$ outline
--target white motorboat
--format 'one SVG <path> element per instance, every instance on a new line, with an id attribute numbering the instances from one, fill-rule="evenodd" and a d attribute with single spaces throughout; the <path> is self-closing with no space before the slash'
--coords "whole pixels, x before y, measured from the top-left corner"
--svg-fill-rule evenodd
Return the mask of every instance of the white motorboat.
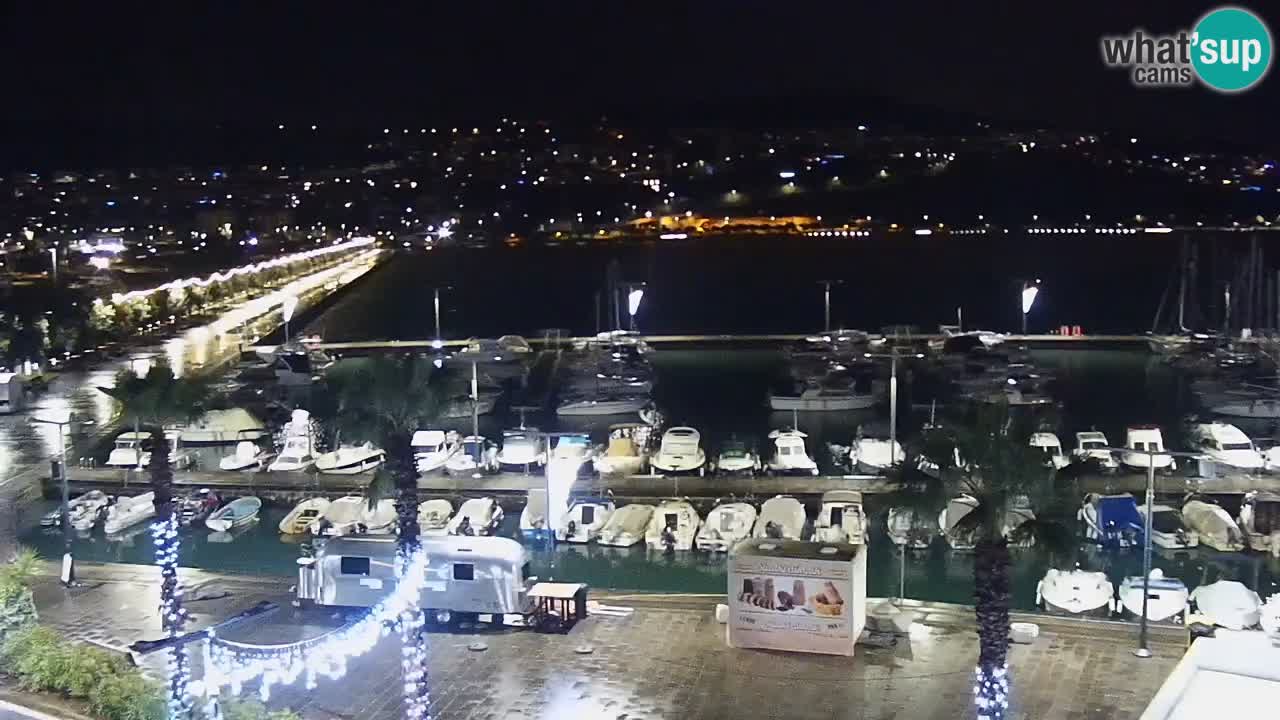
<path id="1" fill-rule="evenodd" d="M 1193 425 L 1188 434 L 1188 440 L 1195 449 L 1202 452 L 1216 463 L 1232 468 L 1250 471 L 1262 470 L 1264 463 L 1264 457 L 1255 447 L 1252 441 L 1236 425 L 1214 422 Z"/>
<path id="2" fill-rule="evenodd" d="M 594 462 L 595 470 L 602 475 L 633 475 L 642 472 L 646 463 L 647 454 L 644 449 L 652 430 L 651 426 L 635 423 L 610 425 L 608 444 L 604 454 L 596 457 Z"/>
<path id="3" fill-rule="evenodd" d="M 647 546 L 652 549 L 682 551 L 691 550 L 701 523 L 701 518 L 690 503 L 680 500 L 668 500 L 659 504 L 652 514 L 645 536 Z"/>
<path id="4" fill-rule="evenodd" d="M 311 525 L 322 516 L 331 503 L 327 498 L 317 497 L 304 500 L 295 505 L 285 517 L 280 521 L 278 528 L 280 533 L 288 535 L 299 535 L 309 533 Z"/>
<path id="5" fill-rule="evenodd" d="M 108 506 L 112 499 L 100 490 L 92 490 L 70 500 L 67 506 L 69 523 L 73 529 L 82 532 L 92 529 L 101 516 L 103 509 Z M 61 523 L 61 507 L 54 509 L 42 516 L 41 525 L 45 527 L 58 527 Z"/>
<path id="6" fill-rule="evenodd" d="M 512 469 L 523 470 L 533 467 L 542 467 L 546 462 L 547 456 L 542 437 L 537 428 L 523 428 L 503 431 L 501 448 L 498 453 L 498 460 L 503 469 Z"/>
<path id="7" fill-rule="evenodd" d="M 472 498 L 463 502 L 456 513 L 449 521 L 446 532 L 449 535 L 494 535 L 503 517 L 503 511 L 494 498 L 487 497 Z"/>
<path id="8" fill-rule="evenodd" d="M 1076 446 L 1072 453 L 1077 462 L 1096 464 L 1099 468 L 1106 472 L 1112 472 L 1118 469 L 1119 464 L 1112 452 L 1103 448 L 1109 447 L 1109 443 L 1106 437 L 1102 432 L 1094 431 L 1084 431 L 1075 433 L 1076 441 Z"/>
<path id="9" fill-rule="evenodd" d="M 1274 445 L 1266 450 L 1263 454 L 1264 458 L 1264 464 L 1263 471 L 1269 473 L 1275 473 L 1280 472 L 1280 445 Z"/>
<path id="10" fill-rule="evenodd" d="M 768 403 L 771 409 L 781 411 L 827 412 L 834 411 L 847 411 L 871 408 L 876 404 L 880 396 L 873 392 L 859 393 L 853 386 L 835 387 L 817 385 L 806 387 L 797 392 L 785 393 L 769 392 Z"/>
<path id="11" fill-rule="evenodd" d="M 421 502 L 418 507 L 418 521 L 420 533 L 425 536 L 442 536 L 448 534 L 448 525 L 453 513 L 453 506 L 449 500 L 442 498 L 436 498 Z"/>
<path id="12" fill-rule="evenodd" d="M 606 416 L 638 413 L 651 403 L 651 399 L 647 394 L 620 391 L 616 392 L 587 393 L 563 398 L 556 408 L 557 416 Z"/>
<path id="13" fill-rule="evenodd" d="M 267 357 L 270 369 L 280 386 L 301 387 L 310 385 L 320 377 L 325 369 L 332 365 L 333 360 L 319 350 L 291 343 L 275 348 Z"/>
<path id="14" fill-rule="evenodd" d="M 1249 419 L 1280 419 L 1280 399 L 1274 398 L 1256 398 L 1254 399 L 1240 399 L 1224 402 L 1211 407 L 1211 412 L 1217 415 Z"/>
<path id="15" fill-rule="evenodd" d="M 263 502 L 258 497 L 248 496 L 235 499 L 212 512 L 205 520 L 206 527 L 215 532 L 226 532 L 232 529 L 247 525 L 256 521 Z"/>
<path id="16" fill-rule="evenodd" d="M 108 467 L 145 468 L 150 464 L 152 436 L 150 432 L 142 432 L 127 431 L 121 433 L 117 438 L 106 462 Z M 169 444 L 169 465 L 176 468 L 184 468 L 190 465 L 193 460 L 191 453 L 180 449 L 178 432 L 169 430 L 164 435 Z"/>
<path id="17" fill-rule="evenodd" d="M 589 435 L 584 434 L 574 434 L 559 436 L 547 460 L 548 472 L 559 472 L 559 468 L 572 473 L 581 472 L 583 467 L 593 463 L 598 453 L 598 447 L 591 444 Z"/>
<path id="18" fill-rule="evenodd" d="M 820 473 L 816 463 L 807 453 L 804 439 L 808 436 L 801 431 L 789 429 L 785 430 L 774 430 L 768 436 L 774 443 L 774 453 L 768 462 L 767 471 L 774 474 L 804 474 L 816 476 Z"/>
<path id="19" fill-rule="evenodd" d="M 274 451 L 262 449 L 255 442 L 244 440 L 237 443 L 233 454 L 222 457 L 219 461 L 219 469 L 226 471 L 260 471 L 267 467 L 276 456 Z"/>
<path id="20" fill-rule="evenodd" d="M 977 499 L 967 494 L 962 494 L 949 501 L 948 506 L 939 513 L 938 526 L 950 546 L 956 550 L 973 550 L 975 546 L 974 531 L 959 526 L 963 518 L 975 510 L 979 503 Z M 1004 536 L 1013 538 L 1017 529 L 1026 522 L 1036 518 L 1025 498 L 1016 498 L 1006 510 L 1003 529 Z M 1026 547 L 1034 544 L 1034 538 L 1017 538 L 1012 545 L 1020 547 Z"/>
<path id="21" fill-rule="evenodd" d="M 367 442 L 356 446 L 340 446 L 335 450 L 315 457 L 315 467 L 318 472 L 326 474 L 351 475 L 362 473 L 374 469 L 383 463 L 385 459 L 385 452 Z"/>
<path id="22" fill-rule="evenodd" d="M 669 429 L 664 435 L 657 453 L 650 458 L 651 467 L 663 472 L 689 472 L 696 471 L 700 474 L 704 474 L 706 459 L 704 452 L 700 445 L 700 433 L 694 428 L 681 426 Z"/>
<path id="23" fill-rule="evenodd" d="M 1181 580 L 1174 578 L 1166 578 L 1160 568 L 1154 568 L 1147 579 L 1147 619 L 1152 622 L 1174 622 L 1183 623 L 1189 607 L 1189 590 Z M 1120 585 L 1115 605 L 1116 613 L 1128 617 L 1141 618 L 1143 609 L 1143 576 L 1129 576 L 1124 579 Z"/>
<path id="24" fill-rule="evenodd" d="M 754 475 L 761 467 L 760 460 L 755 451 L 744 442 L 734 437 L 725 441 L 711 466 L 712 471 L 720 474 L 731 475 Z"/>
<path id="25" fill-rule="evenodd" d="M 1128 494 L 1106 495 L 1091 493 L 1086 496 L 1077 516 L 1084 527 L 1084 538 L 1107 548 L 1122 548 L 1139 547 L 1143 544 L 1144 520 L 1133 496 Z"/>
<path id="26" fill-rule="evenodd" d="M 1262 552 L 1268 552 L 1274 556 L 1280 557 L 1280 495 L 1267 492 L 1253 491 L 1246 494 L 1243 499 L 1239 516 L 1239 525 L 1250 548 Z"/>
<path id="27" fill-rule="evenodd" d="M 814 522 L 813 542 L 863 544 L 868 541 L 868 522 L 864 511 L 860 492 L 845 490 L 833 490 L 824 493 L 821 498 L 821 508 Z"/>
<path id="28" fill-rule="evenodd" d="M 616 509 L 602 527 L 598 536 L 598 542 L 602 545 L 621 547 L 629 547 L 645 540 L 646 530 L 654 514 L 655 506 L 644 504 L 629 504 Z"/>
<path id="29" fill-rule="evenodd" d="M 849 451 L 850 463 L 861 472 L 869 474 L 882 474 L 892 466 L 905 461 L 905 453 L 900 443 L 883 438 L 876 438 L 856 437 Z"/>
<path id="30" fill-rule="evenodd" d="M 802 540 L 807 518 L 803 505 L 794 497 L 778 495 L 765 501 L 762 505 L 752 534 L 758 538 L 768 537 L 778 539 Z"/>
<path id="31" fill-rule="evenodd" d="M 1166 505 L 1152 505 L 1151 538 L 1154 545 L 1167 549 L 1184 549 L 1199 546 L 1199 539 L 1196 533 L 1184 524 L 1181 513 L 1177 508 Z M 1145 506 L 1139 506 L 1139 511 L 1145 519 Z"/>
<path id="32" fill-rule="evenodd" d="M 275 472 L 303 472 L 311 468 L 315 462 L 315 458 L 312 452 L 312 443 L 309 436 L 301 435 L 293 435 L 285 438 L 283 447 L 278 455 L 268 466 L 268 471 Z"/>
<path id="33" fill-rule="evenodd" d="M 1264 632 L 1274 640 L 1280 639 L 1280 593 L 1276 593 L 1269 598 L 1263 605 L 1261 609 L 1259 624 Z"/>
<path id="34" fill-rule="evenodd" d="M 1058 470 L 1065 468 L 1070 462 L 1064 452 L 1060 441 L 1056 434 L 1049 432 L 1036 432 L 1031 435 L 1029 442 L 1030 447 L 1040 450 L 1044 456 L 1046 466 Z"/>
<path id="35" fill-rule="evenodd" d="M 522 538 L 527 542 L 541 542 L 553 537 L 553 530 L 549 521 L 548 512 L 547 490 L 540 488 L 535 488 L 528 491 L 525 504 L 522 509 L 519 521 L 519 528 Z"/>
<path id="36" fill-rule="evenodd" d="M 104 530 L 107 535 L 113 535 L 126 530 L 155 516 L 154 495 L 152 491 L 134 497 L 124 496 L 117 497 L 115 502 L 107 506 L 106 514 L 104 520 Z"/>
<path id="37" fill-rule="evenodd" d="M 1233 630 L 1240 630 L 1253 627 L 1258 624 L 1261 616 L 1261 600 L 1257 593 L 1237 581 L 1220 580 L 1211 584 L 1199 586 L 1191 592 L 1190 599 L 1196 609 L 1197 614 L 1205 616 L 1215 624 Z"/>
<path id="38" fill-rule="evenodd" d="M 411 438 L 411 446 L 414 453 L 416 466 L 419 473 L 427 473 L 443 468 L 448 460 L 459 448 L 457 432 L 437 430 L 417 430 Z"/>
<path id="39" fill-rule="evenodd" d="M 906 545 L 913 549 L 927 549 L 936 531 L 925 517 L 914 509 L 894 507 L 887 512 L 886 528 L 888 536 L 895 545 Z"/>
<path id="40" fill-rule="evenodd" d="M 1216 504 L 1198 499 L 1192 499 L 1183 504 L 1181 514 L 1188 528 L 1195 532 L 1201 543 L 1222 552 L 1238 552 L 1244 550 L 1245 544 L 1243 533 L 1224 508 Z"/>
<path id="41" fill-rule="evenodd" d="M 1152 466 L 1158 471 L 1171 471 L 1177 468 L 1173 457 L 1169 455 L 1149 455 L 1145 452 L 1164 452 L 1166 449 L 1160 428 L 1153 426 L 1135 426 L 1127 429 L 1124 448 L 1138 452 L 1122 452 L 1120 462 L 1128 469 L 1145 472 Z"/>
<path id="42" fill-rule="evenodd" d="M 210 410 L 191 422 L 170 427 L 165 430 L 178 433 L 180 441 L 184 444 L 227 444 L 245 440 L 255 441 L 269 437 L 270 433 L 263 422 L 244 409 L 239 407 L 222 410 Z"/>
<path id="43" fill-rule="evenodd" d="M 750 537 L 758 515 L 754 506 L 744 502 L 730 502 L 716 505 L 708 515 L 698 532 L 695 541 L 697 549 L 710 552 L 727 552 L 736 542 Z"/>
<path id="44" fill-rule="evenodd" d="M 376 534 L 392 532 L 397 517 L 393 499 L 383 499 L 371 510 L 367 499 L 361 496 L 343 496 L 331 502 L 316 521 L 311 524 L 311 534 L 323 536 L 340 536 L 356 534 Z"/>
<path id="45" fill-rule="evenodd" d="M 573 543 L 587 543 L 599 536 L 616 510 L 613 501 L 602 500 L 578 500 L 573 502 L 563 516 L 560 524 L 555 527 L 555 536 L 558 541 Z"/>
<path id="46" fill-rule="evenodd" d="M 470 338 L 462 349 L 453 354 L 453 358 L 465 362 L 474 362 L 485 365 L 488 372 L 507 365 L 518 369 L 531 357 L 532 351 L 526 340 L 519 336 L 509 335 L 494 339 Z"/>
<path id="47" fill-rule="evenodd" d="M 497 472 L 500 466 L 497 457 L 498 452 L 496 447 L 484 437 L 472 435 L 461 439 L 459 450 L 448 458 L 445 463 L 445 471 L 451 474 L 477 475 L 483 473 Z"/>
<path id="48" fill-rule="evenodd" d="M 1109 615 L 1113 606 L 1114 587 L 1104 572 L 1091 572 L 1078 569 L 1063 571 L 1050 568 L 1036 587 L 1036 604 L 1048 612 L 1078 616 L 1085 615 L 1105 617 Z"/>
<path id="49" fill-rule="evenodd" d="M 189 527 L 203 523 L 207 518 L 223 504 L 220 496 L 206 487 L 196 492 L 173 497 L 173 510 L 181 527 Z"/>

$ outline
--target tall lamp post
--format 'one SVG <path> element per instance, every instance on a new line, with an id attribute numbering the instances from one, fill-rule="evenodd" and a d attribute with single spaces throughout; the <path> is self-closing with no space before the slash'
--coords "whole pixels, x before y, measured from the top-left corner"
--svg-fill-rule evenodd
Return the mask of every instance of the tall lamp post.
<path id="1" fill-rule="evenodd" d="M 636 315 L 638 311 L 645 293 L 645 283 L 629 283 L 625 286 L 628 288 L 627 301 L 627 307 L 629 318 L 629 327 L 632 332 L 637 331 L 636 322 Z"/>
<path id="2" fill-rule="evenodd" d="M 895 347 L 888 353 L 864 353 L 865 358 L 889 358 L 891 362 L 890 395 L 890 444 L 889 453 L 891 466 L 896 464 L 897 447 L 896 432 L 897 408 L 897 368 L 899 358 L 904 357 Z M 906 356 L 921 359 L 925 355 L 921 353 L 913 353 Z"/>
<path id="3" fill-rule="evenodd" d="M 71 531 L 69 515 L 69 493 L 66 457 L 66 446 L 64 430 L 73 423 L 73 416 L 69 411 L 64 419 L 54 419 L 33 417 L 31 422 L 40 424 L 55 425 L 58 429 L 58 441 L 60 461 L 61 491 L 60 521 L 64 544 L 64 552 L 60 577 L 61 582 L 69 588 L 75 584 L 74 564 Z"/>
<path id="4" fill-rule="evenodd" d="M 297 296 L 293 295 L 288 295 L 283 299 L 281 307 L 284 326 L 284 344 L 288 343 L 290 336 L 290 322 L 299 302 Z"/>
<path id="5" fill-rule="evenodd" d="M 1021 333 L 1024 337 L 1027 333 L 1027 316 L 1035 301 L 1039 291 L 1040 280 L 1036 279 L 1034 283 L 1026 281 L 1022 282 L 1022 288 L 1020 293 L 1021 315 Z"/>
<path id="6" fill-rule="evenodd" d="M 824 321 L 823 328 L 824 332 L 829 332 L 831 329 L 830 307 L 831 303 L 831 286 L 842 284 L 842 280 L 822 280 L 817 282 L 824 287 Z"/>
<path id="7" fill-rule="evenodd" d="M 1203 453 L 1169 451 L 1165 450 L 1155 451 L 1121 447 L 1102 447 L 1093 449 L 1116 453 L 1125 453 L 1145 455 L 1147 460 L 1143 545 L 1143 573 L 1142 577 L 1143 597 L 1139 634 L 1138 647 L 1131 652 L 1139 658 L 1150 658 L 1152 654 L 1148 646 L 1148 607 L 1152 544 L 1151 539 L 1154 495 L 1155 468 L 1153 459 L 1157 456 L 1199 458 L 1203 457 Z"/>

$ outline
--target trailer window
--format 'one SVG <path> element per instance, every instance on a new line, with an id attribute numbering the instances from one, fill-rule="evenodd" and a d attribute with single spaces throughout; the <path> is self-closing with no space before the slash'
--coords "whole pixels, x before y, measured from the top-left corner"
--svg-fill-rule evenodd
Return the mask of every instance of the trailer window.
<path id="1" fill-rule="evenodd" d="M 355 575 L 366 576 L 370 575 L 371 562 L 369 557 L 344 556 L 340 560 L 340 572 L 344 575 Z"/>
<path id="2" fill-rule="evenodd" d="M 584 505 L 581 509 L 581 515 L 583 524 L 588 526 L 594 524 L 595 507 L 590 505 Z"/>
<path id="3" fill-rule="evenodd" d="M 474 565 L 470 563 L 453 563 L 453 579 L 456 580 L 470 581 L 474 580 Z"/>

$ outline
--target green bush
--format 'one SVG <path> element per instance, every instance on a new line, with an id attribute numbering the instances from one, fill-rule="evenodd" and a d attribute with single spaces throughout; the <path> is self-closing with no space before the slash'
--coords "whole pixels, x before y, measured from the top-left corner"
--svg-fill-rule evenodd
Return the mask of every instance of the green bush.
<path id="1" fill-rule="evenodd" d="M 51 691 L 64 691 L 68 685 L 73 651 L 55 632 L 47 628 L 33 626 L 12 633 L 7 637 L 0 655 L 6 669 L 17 676 L 21 688 L 28 690 Z"/>
<path id="2" fill-rule="evenodd" d="M 73 697 L 90 697 L 105 677 L 135 672 L 122 656 L 92 647 L 78 647 L 70 654 L 65 691 Z"/>
<path id="3" fill-rule="evenodd" d="M 166 701 L 160 688 L 154 683 L 147 681 L 138 671 L 105 676 L 92 692 L 89 699 L 89 709 L 94 716 L 107 720 L 165 720 L 167 713 Z"/>
<path id="4" fill-rule="evenodd" d="M 301 720 L 301 716 L 291 710 L 287 709 L 268 711 L 264 704 L 254 698 L 220 698 L 219 704 L 224 720 Z"/>

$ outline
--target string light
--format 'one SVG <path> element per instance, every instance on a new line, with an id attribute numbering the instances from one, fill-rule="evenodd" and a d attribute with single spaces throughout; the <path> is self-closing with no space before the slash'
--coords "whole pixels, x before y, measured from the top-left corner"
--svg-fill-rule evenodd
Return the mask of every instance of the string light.
<path id="1" fill-rule="evenodd" d="M 182 590 L 178 582 L 178 562 L 180 539 L 177 520 L 170 509 L 167 519 L 154 523 L 151 528 L 156 563 L 161 573 L 161 599 L 160 610 L 162 627 L 170 638 L 180 634 L 189 616 L 182 604 Z M 185 647 L 178 645 L 172 649 L 169 662 L 168 691 L 169 718 L 177 719 L 190 717 L 192 709 L 190 689 L 190 670 Z"/>
<path id="2" fill-rule="evenodd" d="M 1009 682 L 1008 677 L 1008 664 L 995 669 L 988 677 L 981 666 L 975 669 L 976 681 L 973 689 L 977 711 L 977 720 L 1003 720 L 1008 707 Z"/>

